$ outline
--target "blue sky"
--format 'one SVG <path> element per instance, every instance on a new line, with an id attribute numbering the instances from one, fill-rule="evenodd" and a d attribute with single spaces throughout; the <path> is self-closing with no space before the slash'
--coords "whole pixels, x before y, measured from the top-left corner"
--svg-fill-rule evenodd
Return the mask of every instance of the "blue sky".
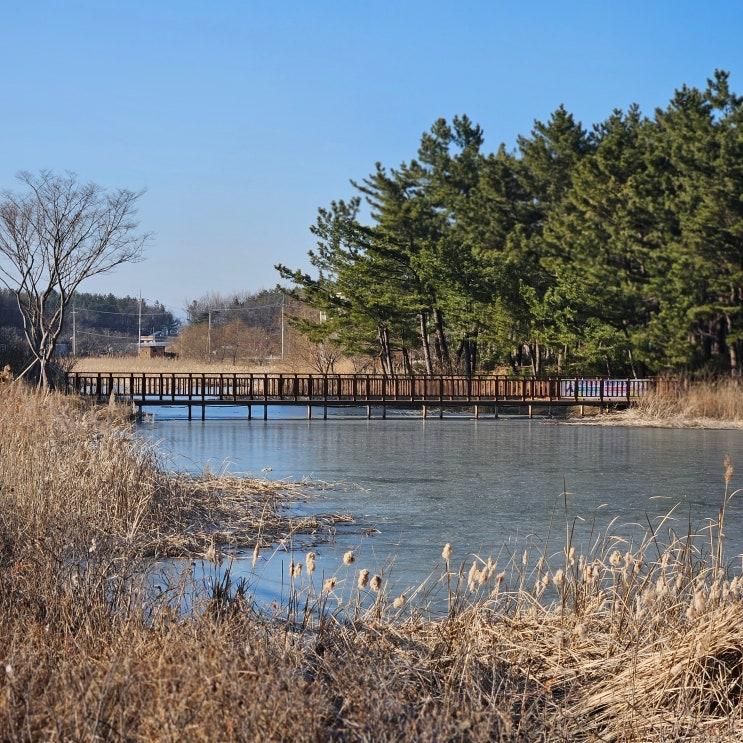
<path id="1" fill-rule="evenodd" d="M 514 141 L 562 103 L 587 125 L 605 118 L 612 108 L 638 102 L 646 113 L 665 103 L 680 84 L 703 85 L 716 67 L 731 71 L 734 90 L 743 92 L 743 3 L 707 1 L 537 2 L 473 1 L 315 2 L 116 2 L 104 0 L 47 2 L 1 0 L 0 51 L 3 97 L 0 119 L 0 187 L 14 187 L 14 174 L 21 169 L 71 170 L 102 185 L 146 189 L 139 212 L 142 228 L 155 234 L 144 262 L 87 283 L 83 289 L 145 295 L 180 311 L 186 301 L 208 291 L 254 290 L 276 284 L 275 262 L 304 267 L 317 207 L 350 194 L 349 179 L 364 177 L 378 160 L 391 165 L 414 156 L 420 134 L 438 117 L 466 113 L 485 128 L 487 148 Z"/>

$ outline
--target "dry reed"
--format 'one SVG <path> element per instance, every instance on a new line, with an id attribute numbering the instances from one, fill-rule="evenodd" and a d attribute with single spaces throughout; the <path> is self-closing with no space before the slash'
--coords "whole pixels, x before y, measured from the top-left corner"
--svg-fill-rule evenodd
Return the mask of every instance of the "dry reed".
<path id="1" fill-rule="evenodd" d="M 584 421 L 592 424 L 667 427 L 683 427 L 743 429 L 743 383 L 736 379 L 692 383 L 676 392 L 671 386 L 665 386 L 661 389 L 638 399 L 628 409 L 614 413 L 608 416 L 594 416 Z"/>
<path id="2" fill-rule="evenodd" d="M 231 543 L 242 544 L 248 533 L 243 503 L 251 484 L 228 486 L 220 479 L 171 478 L 159 470 L 151 452 L 133 444 L 112 410 L 95 411 L 74 400 L 0 386 L 0 728 L 3 739 L 148 740 L 567 740 L 589 741 L 740 740 L 743 733 L 740 699 L 743 688 L 743 578 L 728 571 L 724 556 L 725 511 L 735 494 L 732 462 L 724 462 L 720 513 L 704 537 L 655 531 L 634 547 L 607 538 L 584 555 L 569 541 L 553 559 L 522 553 L 503 566 L 487 558 L 450 571 L 451 547 L 442 550 L 445 570 L 439 582 L 451 610 L 438 618 L 425 617 L 410 592 L 389 598 L 383 577 L 362 568 L 353 582 L 339 557 L 338 576 L 324 576 L 317 586 L 314 552 L 291 570 L 293 596 L 281 622 L 256 610 L 244 586 L 225 579 L 184 614 L 184 591 L 155 596 L 139 578 L 154 554 L 213 548 L 215 557 Z M 249 546 L 275 538 L 285 525 L 252 531 Z M 345 590 L 351 601 L 331 610 L 328 600 Z M 261 499 L 277 497 L 271 488 Z"/>

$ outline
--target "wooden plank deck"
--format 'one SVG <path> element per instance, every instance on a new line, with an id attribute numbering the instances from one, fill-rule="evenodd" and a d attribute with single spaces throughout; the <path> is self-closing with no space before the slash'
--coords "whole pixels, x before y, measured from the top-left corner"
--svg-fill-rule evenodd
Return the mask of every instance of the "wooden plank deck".
<path id="1" fill-rule="evenodd" d="M 380 406 L 401 409 L 437 409 L 483 406 L 511 407 L 536 405 L 553 407 L 576 406 L 625 406 L 668 381 L 655 379 L 559 378 L 517 378 L 493 375 L 457 376 L 394 376 L 351 374 L 330 375 L 298 374 L 107 373 L 71 372 L 66 376 L 66 391 L 103 402 L 114 396 L 117 400 L 130 402 L 140 407 L 155 405 L 185 405 L 202 407 L 202 415 L 207 406 L 242 405 L 252 406 L 295 405 L 308 406 L 308 417 L 312 407 Z"/>

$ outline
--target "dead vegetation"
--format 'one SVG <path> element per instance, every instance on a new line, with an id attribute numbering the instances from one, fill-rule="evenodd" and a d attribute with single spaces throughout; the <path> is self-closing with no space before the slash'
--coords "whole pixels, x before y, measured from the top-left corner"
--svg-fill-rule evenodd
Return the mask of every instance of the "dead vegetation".
<path id="1" fill-rule="evenodd" d="M 640 398 L 628 409 L 613 413 L 608 416 L 594 416 L 589 420 L 591 424 L 664 427 L 675 428 L 710 428 L 743 429 L 743 384 L 737 379 L 722 380 L 692 383 L 685 387 L 669 385 L 662 386 L 660 390 L 652 392 Z"/>
<path id="2" fill-rule="evenodd" d="M 673 740 L 739 740 L 743 732 L 740 699 L 743 688 L 743 579 L 725 562 L 724 531 L 726 509 L 734 496 L 732 462 L 723 463 L 721 512 L 702 534 L 674 531 L 671 519 L 635 544 L 605 535 L 584 555 L 576 553 L 570 535 L 558 555 L 534 550 L 501 563 L 459 554 L 457 545 L 446 545 L 427 594 L 441 593 L 445 611 L 430 618 L 414 594 L 388 595 L 385 577 L 371 574 L 350 552 L 342 556 L 335 575 L 318 577 L 312 552 L 290 566 L 288 603 L 274 609 L 258 610 L 243 583 L 232 584 L 228 572 L 185 613 L 186 581 L 155 597 L 140 578 L 153 554 L 185 554 L 204 545 L 200 537 L 190 542 L 189 528 L 207 535 L 211 523 L 215 541 L 241 545 L 249 530 L 242 520 L 246 502 L 262 503 L 261 539 L 271 540 L 288 525 L 266 526 L 278 511 L 274 491 L 259 493 L 257 484 L 227 487 L 223 479 L 171 477 L 159 471 L 153 453 L 132 444 L 119 424 L 69 399 L 4 387 L 0 410 L 0 725 L 5 739 L 288 740 L 624 741 Z"/>

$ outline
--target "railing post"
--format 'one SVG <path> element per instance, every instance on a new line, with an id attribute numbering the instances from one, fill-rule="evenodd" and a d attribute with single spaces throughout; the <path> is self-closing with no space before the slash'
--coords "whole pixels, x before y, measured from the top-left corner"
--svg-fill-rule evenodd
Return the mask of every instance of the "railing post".
<path id="1" fill-rule="evenodd" d="M 415 375 L 411 375 L 410 381 L 411 389 L 411 401 L 415 401 L 415 379 L 416 379 Z M 397 389 L 395 389 L 395 397 L 397 397 Z M 397 380 L 395 377 L 395 382 L 397 382 Z"/>
<path id="2" fill-rule="evenodd" d="M 626 397 L 628 404 L 630 401 L 630 396 L 631 398 L 630 391 L 630 380 L 631 379 L 627 378 L 626 383 Z"/>
<path id="3" fill-rule="evenodd" d="M 605 379 L 601 378 L 599 384 L 599 394 L 600 402 L 603 403 L 604 399 L 604 380 Z"/>
<path id="4" fill-rule="evenodd" d="M 443 403 L 443 392 L 444 390 L 443 375 L 439 375 L 439 402 Z"/>
<path id="5" fill-rule="evenodd" d="M 141 398 L 144 403 L 146 396 L 146 373 L 142 373 L 141 384 Z"/>

